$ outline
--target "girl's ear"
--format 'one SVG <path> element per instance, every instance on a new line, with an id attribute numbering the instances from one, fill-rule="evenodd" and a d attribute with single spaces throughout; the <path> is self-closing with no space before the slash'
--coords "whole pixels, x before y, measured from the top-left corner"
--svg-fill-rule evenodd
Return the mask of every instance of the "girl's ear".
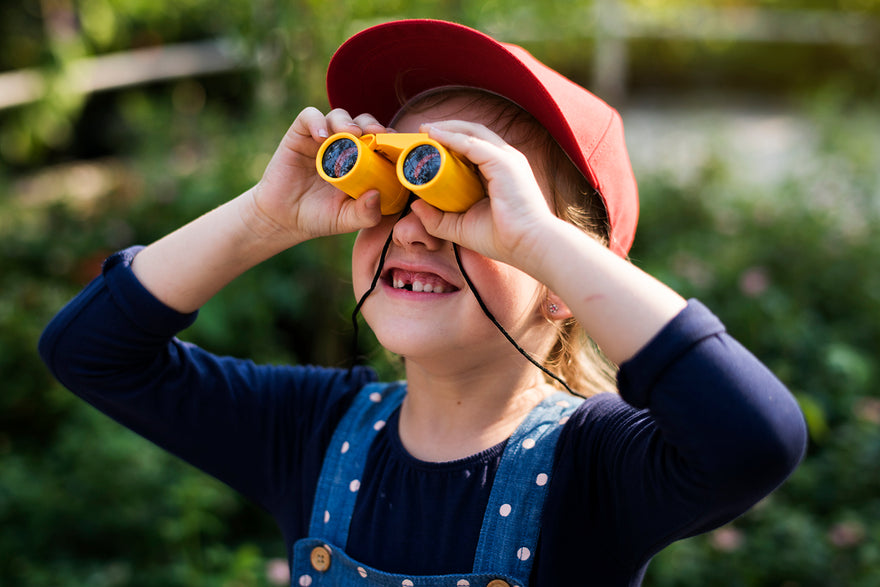
<path id="1" fill-rule="evenodd" d="M 571 311 L 565 303 L 554 293 L 548 290 L 544 302 L 542 309 L 543 316 L 551 321 L 559 321 L 571 318 L 573 315 Z"/>

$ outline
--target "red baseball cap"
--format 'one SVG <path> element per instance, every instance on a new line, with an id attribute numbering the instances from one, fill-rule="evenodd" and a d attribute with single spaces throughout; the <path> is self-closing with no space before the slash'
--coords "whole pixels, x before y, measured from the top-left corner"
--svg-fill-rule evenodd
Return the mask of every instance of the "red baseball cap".
<path id="1" fill-rule="evenodd" d="M 544 65 L 519 46 L 497 41 L 478 31 L 455 23 L 435 20 L 401 20 L 373 26 L 355 35 L 341 45 L 330 61 L 327 76 L 327 89 L 330 106 L 347 109 L 352 115 L 370 113 L 386 126 L 403 105 L 401 101 L 428 90 L 448 86 L 464 86 L 482 89 L 498 94 L 517 104 L 537 119 L 555 139 L 578 168 L 603 197 L 610 225 L 610 250 L 625 257 L 634 239 L 639 209 L 637 186 L 625 144 L 622 120 L 618 112 L 592 93 Z"/>

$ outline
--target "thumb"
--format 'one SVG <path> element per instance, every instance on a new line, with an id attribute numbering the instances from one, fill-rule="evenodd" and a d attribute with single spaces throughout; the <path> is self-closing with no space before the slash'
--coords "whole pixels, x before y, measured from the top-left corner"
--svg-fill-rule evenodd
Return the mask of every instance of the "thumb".
<path id="1" fill-rule="evenodd" d="M 419 219 L 427 232 L 434 237 L 444 240 L 460 243 L 461 218 L 462 214 L 445 212 L 420 199 L 415 199 L 411 205 L 411 210 Z"/>
<path id="2" fill-rule="evenodd" d="M 340 211 L 338 221 L 340 225 L 339 232 L 350 232 L 374 226 L 380 222 L 382 217 L 380 207 L 380 196 L 378 190 L 366 193 L 357 199 L 346 196 Z"/>

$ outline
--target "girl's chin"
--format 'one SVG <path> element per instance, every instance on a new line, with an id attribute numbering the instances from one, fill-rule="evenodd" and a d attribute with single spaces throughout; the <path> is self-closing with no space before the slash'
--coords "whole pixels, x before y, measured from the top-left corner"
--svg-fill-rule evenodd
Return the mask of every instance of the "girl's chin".
<path id="1" fill-rule="evenodd" d="M 383 348 L 392 353 L 418 363 L 427 362 L 441 362 L 456 363 L 476 354 L 483 347 L 484 335 L 477 335 L 470 337 L 452 336 L 437 325 L 410 325 L 406 327 L 398 324 L 372 329 L 376 338 Z"/>
<path id="2" fill-rule="evenodd" d="M 452 353 L 458 346 L 439 339 L 427 332 L 419 333 L 410 331 L 404 335 L 399 332 L 379 332 L 373 331 L 383 348 L 395 354 L 414 360 L 418 360 L 430 358 L 438 358 Z"/>

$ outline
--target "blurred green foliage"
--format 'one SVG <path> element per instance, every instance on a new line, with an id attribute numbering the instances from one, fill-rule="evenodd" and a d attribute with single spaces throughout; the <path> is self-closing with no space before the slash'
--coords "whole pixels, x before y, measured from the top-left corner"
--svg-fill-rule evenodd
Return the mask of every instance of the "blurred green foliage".
<path id="1" fill-rule="evenodd" d="M 133 243 L 147 243 L 254 184 L 293 115 L 306 104 L 324 105 L 322 73 L 333 50 L 346 36 L 370 23 L 400 17 L 450 18 L 490 30 L 516 31 L 517 40 L 585 85 L 589 84 L 590 23 L 571 24 L 571 12 L 589 15 L 589 2 L 331 1 L 189 0 L 172 3 L 140 0 L 27 0 L 0 8 L 0 71 L 34 66 L 42 71 L 51 91 L 37 103 L 0 112 L 0 535 L 0 585 L 55 586 L 280 585 L 286 553 L 279 534 L 265 514 L 224 487 L 99 415 L 52 380 L 35 353 L 36 340 L 50 317 L 97 272 L 105 255 Z M 741 173 L 723 148 L 703 153 L 696 173 L 683 177 L 660 171 L 641 176 L 642 220 L 632 260 L 683 293 L 700 298 L 718 313 L 731 331 L 793 389 L 805 411 L 811 434 L 810 454 L 791 480 L 747 515 L 714 533 L 677 543 L 659 555 L 650 568 L 646 585 L 868 586 L 880 584 L 880 397 L 876 389 L 880 343 L 880 238 L 880 157 L 877 47 L 774 48 L 668 40 L 637 40 L 631 49 L 631 85 L 635 93 L 662 85 L 666 92 L 685 94 L 699 88 L 770 91 L 810 124 L 818 140 L 808 158 L 794 160 L 781 181 L 758 187 L 736 181 Z M 199 321 L 182 336 L 216 351 L 272 362 L 343 364 L 349 359 L 351 298 L 347 265 L 350 237 L 314 241 L 283 254 L 239 278 L 205 307 Z M 215 37 L 232 40 L 249 66 L 239 71 L 85 96 L 69 92 L 68 63 L 89 55 Z M 842 9 L 880 16 L 880 3 L 872 0 L 805 1 L 738 1 L 724 6 Z M 365 332 L 359 346 L 386 375 L 396 370 Z M 672 14 L 689 3 L 640 0 L 630 6 Z"/>
<path id="2" fill-rule="evenodd" d="M 811 439 L 808 457 L 790 481 L 745 516 L 712 534 L 675 544 L 661 554 L 650 569 L 648 585 L 733 585 L 868 586 L 880 581 L 880 477 L 875 466 L 880 453 L 880 396 L 876 387 L 880 353 L 880 271 L 876 262 L 880 247 L 876 232 L 880 222 L 880 140 L 876 133 L 880 117 L 870 105 L 853 105 L 835 91 L 813 94 L 802 111 L 820 133 L 819 149 L 809 161 L 797 161 L 781 185 L 738 192 L 723 152 L 710 157 L 697 178 L 684 183 L 657 176 L 641 183 L 644 220 L 632 254 L 635 262 L 680 290 L 707 303 L 726 322 L 728 329 L 791 387 L 805 412 Z"/>

